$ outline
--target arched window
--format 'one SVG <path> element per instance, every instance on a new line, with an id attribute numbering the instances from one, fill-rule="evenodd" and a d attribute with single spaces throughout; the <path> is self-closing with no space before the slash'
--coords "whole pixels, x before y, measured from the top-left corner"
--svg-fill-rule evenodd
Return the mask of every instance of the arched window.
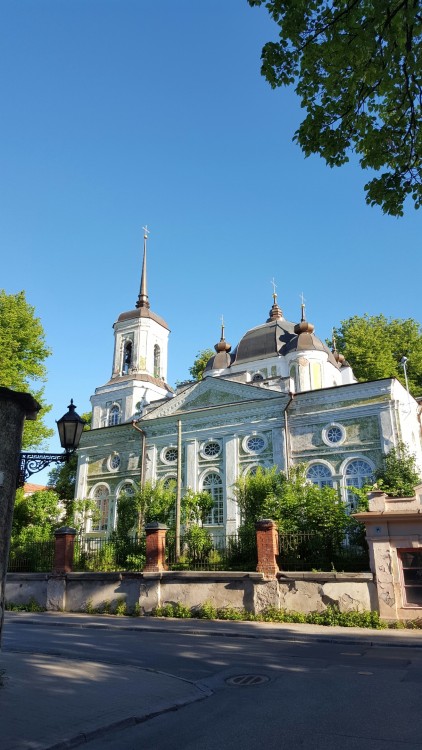
<path id="1" fill-rule="evenodd" d="M 129 482 L 125 482 L 120 488 L 118 492 L 119 497 L 120 495 L 133 496 L 135 493 L 135 489 L 133 484 Z"/>
<path id="2" fill-rule="evenodd" d="M 204 478 L 202 482 L 202 489 L 210 494 L 213 499 L 214 505 L 205 520 L 205 524 L 216 524 L 220 525 L 223 524 L 224 518 L 223 486 L 222 480 L 219 474 L 215 472 L 209 472 Z"/>
<path id="3" fill-rule="evenodd" d="M 345 472 L 345 481 L 347 496 L 346 496 L 348 508 L 351 510 L 356 510 L 358 499 L 352 489 L 347 489 L 352 487 L 361 488 L 365 485 L 371 485 L 374 481 L 374 477 L 373 470 L 369 462 L 363 459 L 354 459 L 347 464 Z"/>
<path id="4" fill-rule="evenodd" d="M 124 347 L 123 358 L 123 363 L 122 370 L 123 374 L 128 374 L 129 370 L 132 365 L 132 342 L 127 340 Z"/>
<path id="5" fill-rule="evenodd" d="M 314 464 L 309 467 L 306 475 L 308 480 L 309 480 L 314 484 L 321 488 L 325 486 L 333 487 L 333 483 L 331 471 L 326 465 L 322 464 Z"/>
<path id="6" fill-rule="evenodd" d="M 160 348 L 157 343 L 156 345 L 155 343 L 154 350 L 154 377 L 159 378 L 161 377 L 161 361 L 160 363 L 161 355 Z"/>
<path id="7" fill-rule="evenodd" d="M 116 425 L 120 423 L 120 409 L 118 405 L 113 405 L 109 411 L 108 426 L 112 426 Z"/>
<path id="8" fill-rule="evenodd" d="M 97 518 L 93 520 L 91 531 L 107 531 L 108 526 L 109 504 L 109 491 L 107 485 L 100 485 L 95 488 L 93 496 L 97 506 Z"/>

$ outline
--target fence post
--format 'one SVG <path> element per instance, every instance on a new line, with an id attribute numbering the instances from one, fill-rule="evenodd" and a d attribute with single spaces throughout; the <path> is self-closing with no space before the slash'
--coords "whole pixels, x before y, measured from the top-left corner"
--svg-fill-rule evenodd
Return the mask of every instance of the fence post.
<path id="1" fill-rule="evenodd" d="M 165 562 L 166 540 L 166 534 L 168 527 L 164 524 L 157 522 L 153 522 L 145 525 L 146 537 L 146 564 L 144 568 L 144 572 L 160 572 L 169 569 Z"/>
<path id="2" fill-rule="evenodd" d="M 278 537 L 278 532 L 275 522 L 269 519 L 261 519 L 255 523 L 256 532 L 257 550 L 258 563 L 256 568 L 257 572 L 263 573 L 269 577 L 275 577 L 279 570 L 276 558 L 279 552 Z"/>
<path id="3" fill-rule="evenodd" d="M 60 574 L 72 572 L 74 551 L 74 544 L 76 533 L 76 529 L 64 526 L 58 529 L 54 532 L 55 536 L 55 544 L 53 570 L 53 574 Z"/>

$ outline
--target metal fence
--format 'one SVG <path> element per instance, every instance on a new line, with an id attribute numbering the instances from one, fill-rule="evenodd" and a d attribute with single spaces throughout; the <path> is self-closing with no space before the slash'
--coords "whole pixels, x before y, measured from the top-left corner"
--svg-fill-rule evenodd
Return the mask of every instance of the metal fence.
<path id="1" fill-rule="evenodd" d="M 78 571 L 108 572 L 115 571 L 142 571 L 145 565 L 146 558 L 145 551 L 145 535 L 122 538 L 113 536 L 109 538 L 93 538 L 83 537 L 75 539 L 73 570 Z"/>
<path id="2" fill-rule="evenodd" d="M 369 554 L 368 549 L 353 545 L 349 545 L 346 540 L 336 541 L 325 535 L 313 533 L 298 533 L 294 534 L 279 534 L 279 549 L 278 564 L 281 570 L 292 571 L 321 571 L 356 572 L 369 571 Z"/>
<path id="3" fill-rule="evenodd" d="M 238 533 L 228 536 L 214 536 L 205 528 L 194 527 L 183 534 L 180 541 L 180 556 L 176 560 L 176 546 L 174 530 L 167 533 L 166 546 L 166 561 L 171 570 L 200 570 L 255 571 L 257 563 L 256 537 L 254 529 L 239 529 Z M 282 571 L 323 571 L 356 572 L 369 570 L 369 550 L 339 541 L 335 542 L 328 536 L 312 533 L 280 534 L 278 564 Z M 73 570 L 98 572 L 127 571 L 138 572 L 144 570 L 146 559 L 146 549 L 145 534 L 126 538 L 112 536 L 108 538 L 79 537 L 75 539 Z M 54 559 L 54 540 L 33 542 L 10 548 L 8 572 L 52 572 Z"/>
<path id="4" fill-rule="evenodd" d="M 237 534 L 226 536 L 212 536 L 207 529 L 195 527 L 180 537 L 180 557 L 176 559 L 176 545 L 175 534 L 171 531 L 167 533 L 166 548 L 166 560 L 171 570 L 223 570 L 232 571 L 237 570 L 252 571 L 256 570 L 257 561 L 256 538 L 254 530 L 241 531 Z"/>
<path id="5" fill-rule="evenodd" d="M 36 542 L 28 542 L 24 545 L 12 546 L 9 553 L 8 566 L 8 572 L 44 572 L 51 572 L 53 567 L 55 542 L 53 538 L 51 540 Z"/>

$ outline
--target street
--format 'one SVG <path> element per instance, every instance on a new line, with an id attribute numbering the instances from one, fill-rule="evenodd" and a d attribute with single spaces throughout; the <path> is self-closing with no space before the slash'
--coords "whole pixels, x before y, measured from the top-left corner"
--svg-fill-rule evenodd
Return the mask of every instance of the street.
<path id="1" fill-rule="evenodd" d="M 294 631 L 287 626 L 259 627 L 252 623 L 210 623 L 206 622 L 76 616 L 23 615 L 8 613 L 2 648 L 5 654 L 40 655 L 57 660 L 101 664 L 114 669 L 117 699 L 119 670 L 133 668 L 187 681 L 203 692 L 193 702 L 132 726 L 109 731 L 88 743 L 90 750 L 128 750 L 136 748 L 165 750 L 227 748 L 294 748 L 382 750 L 422 748 L 422 724 L 420 708 L 420 691 L 422 680 L 422 638 L 414 638 L 414 645 L 402 645 L 399 637 L 387 646 L 388 634 L 380 633 L 377 645 L 372 630 L 349 633 L 347 629 L 325 629 L 326 639 L 304 626 Z M 341 642 L 329 642 L 330 632 L 335 630 L 335 637 Z M 98 708 L 101 704 L 101 684 L 98 688 Z M 285 640 L 292 632 L 297 640 Z M 72 738 L 72 730 L 63 735 Z"/>

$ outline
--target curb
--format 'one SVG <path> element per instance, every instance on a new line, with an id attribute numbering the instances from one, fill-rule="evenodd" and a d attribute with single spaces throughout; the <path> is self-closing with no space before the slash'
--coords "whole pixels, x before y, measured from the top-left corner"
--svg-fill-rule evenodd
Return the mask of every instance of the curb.
<path id="1" fill-rule="evenodd" d="M 381 635 L 373 639 L 367 636 L 367 629 L 362 629 L 362 637 L 355 634 L 346 635 L 348 629 L 344 627 L 345 635 L 338 633 L 333 635 L 318 633 L 299 632 L 295 635 L 291 632 L 283 634 L 283 632 L 267 634 L 263 631 L 255 633 L 247 632 L 233 632 L 209 628 L 199 629 L 193 626 L 189 626 L 176 630 L 168 625 L 151 626 L 145 624 L 127 625 L 108 622 L 102 623 L 95 622 L 79 623 L 52 621 L 44 620 L 43 624 L 49 627 L 67 627 L 85 629 L 94 629 L 117 630 L 137 632 L 166 633 L 173 633 L 177 632 L 189 635 L 228 638 L 234 638 L 272 640 L 303 643 L 310 642 L 348 644 L 360 645 L 374 648 L 381 647 L 393 647 L 422 649 L 422 633 L 419 641 L 402 642 L 397 635 L 389 640 L 383 640 L 389 636 L 385 631 L 374 631 Z M 17 615 L 13 620 L 19 624 L 39 624 L 39 620 L 29 619 L 19 620 Z M 167 620 L 172 623 L 181 621 L 173 618 L 153 618 L 157 621 Z M 401 638 L 406 638 L 405 634 L 400 633 Z"/>

